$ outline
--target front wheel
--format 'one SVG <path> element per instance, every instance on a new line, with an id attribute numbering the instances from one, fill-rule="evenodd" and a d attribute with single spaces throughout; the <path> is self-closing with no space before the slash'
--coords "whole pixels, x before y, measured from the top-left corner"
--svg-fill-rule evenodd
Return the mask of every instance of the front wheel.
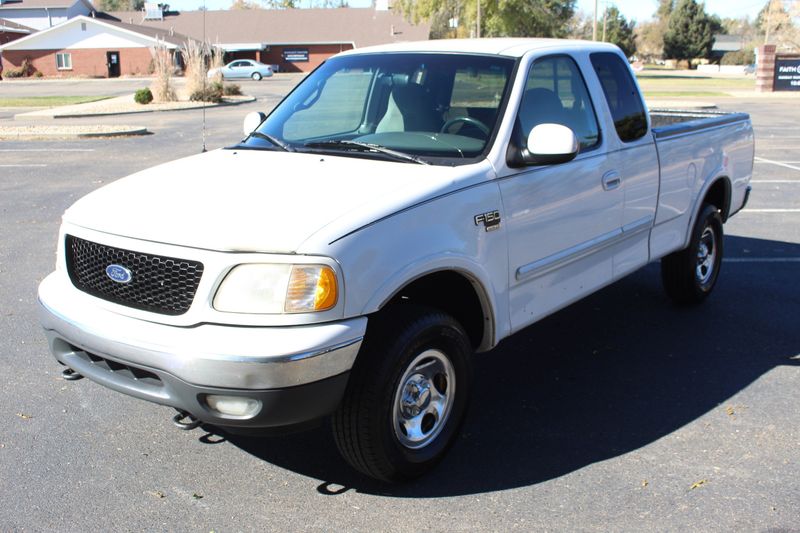
<path id="1" fill-rule="evenodd" d="M 668 255 L 661 260 L 662 281 L 667 295 L 679 304 L 699 304 L 712 292 L 718 278 L 723 258 L 723 228 L 721 216 L 717 208 L 712 205 L 704 205 L 693 229 L 689 246 L 685 249 Z"/>
<path id="2" fill-rule="evenodd" d="M 465 414 L 471 378 L 471 347 L 465 331 L 449 314 L 407 304 L 373 317 L 364 344 L 353 369 L 344 399 L 332 419 L 335 440 L 340 453 L 354 468 L 371 477 L 388 482 L 404 481 L 422 475 L 438 463 L 455 439 Z"/>
<path id="3" fill-rule="evenodd" d="M 251 77 L 252 77 L 252 79 L 256 81 L 260 81 L 262 79 L 262 75 L 260 73 L 256 72 L 254 72 Z"/>

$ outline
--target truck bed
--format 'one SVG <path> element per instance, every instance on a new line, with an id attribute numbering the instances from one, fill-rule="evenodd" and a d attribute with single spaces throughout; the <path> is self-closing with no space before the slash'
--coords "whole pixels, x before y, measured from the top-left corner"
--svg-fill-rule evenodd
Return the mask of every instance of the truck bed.
<path id="1" fill-rule="evenodd" d="M 745 113 L 714 111 L 681 110 L 657 108 L 650 110 L 653 135 L 658 139 L 684 134 L 741 121 L 749 120 L 749 115 Z"/>

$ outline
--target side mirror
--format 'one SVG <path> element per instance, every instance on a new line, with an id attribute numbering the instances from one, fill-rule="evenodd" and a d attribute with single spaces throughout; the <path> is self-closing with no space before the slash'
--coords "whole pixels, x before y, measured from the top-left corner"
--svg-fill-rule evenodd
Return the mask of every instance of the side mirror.
<path id="1" fill-rule="evenodd" d="M 564 163 L 570 161 L 576 157 L 579 151 L 579 143 L 577 137 L 571 129 L 563 125 L 550 123 L 536 125 L 530 133 L 527 140 L 527 153 L 523 155 L 524 163 L 539 165 Z"/>
<path id="2" fill-rule="evenodd" d="M 263 112 L 251 112 L 246 115 L 243 122 L 243 132 L 245 136 L 248 136 L 259 127 L 261 123 L 265 120 L 266 116 Z"/>

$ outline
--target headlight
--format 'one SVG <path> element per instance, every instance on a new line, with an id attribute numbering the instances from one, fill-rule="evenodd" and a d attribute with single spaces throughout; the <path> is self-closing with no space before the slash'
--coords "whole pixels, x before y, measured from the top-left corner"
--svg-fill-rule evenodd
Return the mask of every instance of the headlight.
<path id="1" fill-rule="evenodd" d="M 214 308 L 220 311 L 227 312 L 267 314 L 314 312 L 328 310 L 335 306 L 338 296 L 338 287 L 335 272 L 327 265 L 317 265 L 247 264 L 237 266 L 229 272 L 218 289 L 213 302 Z"/>

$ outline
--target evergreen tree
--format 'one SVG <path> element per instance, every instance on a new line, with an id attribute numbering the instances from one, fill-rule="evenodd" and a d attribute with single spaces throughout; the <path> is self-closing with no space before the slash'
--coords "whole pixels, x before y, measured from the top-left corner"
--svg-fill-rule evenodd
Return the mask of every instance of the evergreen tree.
<path id="1" fill-rule="evenodd" d="M 605 41 L 617 45 L 627 57 L 633 56 L 636 52 L 636 45 L 634 35 L 635 21 L 628 22 L 615 6 L 607 8 L 605 15 Z"/>
<path id="2" fill-rule="evenodd" d="M 710 16 L 705 12 L 703 5 L 699 4 L 694 0 L 680 0 L 671 15 L 667 32 L 664 36 L 664 53 L 667 58 L 682 60 L 690 60 L 696 58 L 709 58 L 714 40 L 714 35 L 720 31 L 722 26 L 718 18 Z"/>

